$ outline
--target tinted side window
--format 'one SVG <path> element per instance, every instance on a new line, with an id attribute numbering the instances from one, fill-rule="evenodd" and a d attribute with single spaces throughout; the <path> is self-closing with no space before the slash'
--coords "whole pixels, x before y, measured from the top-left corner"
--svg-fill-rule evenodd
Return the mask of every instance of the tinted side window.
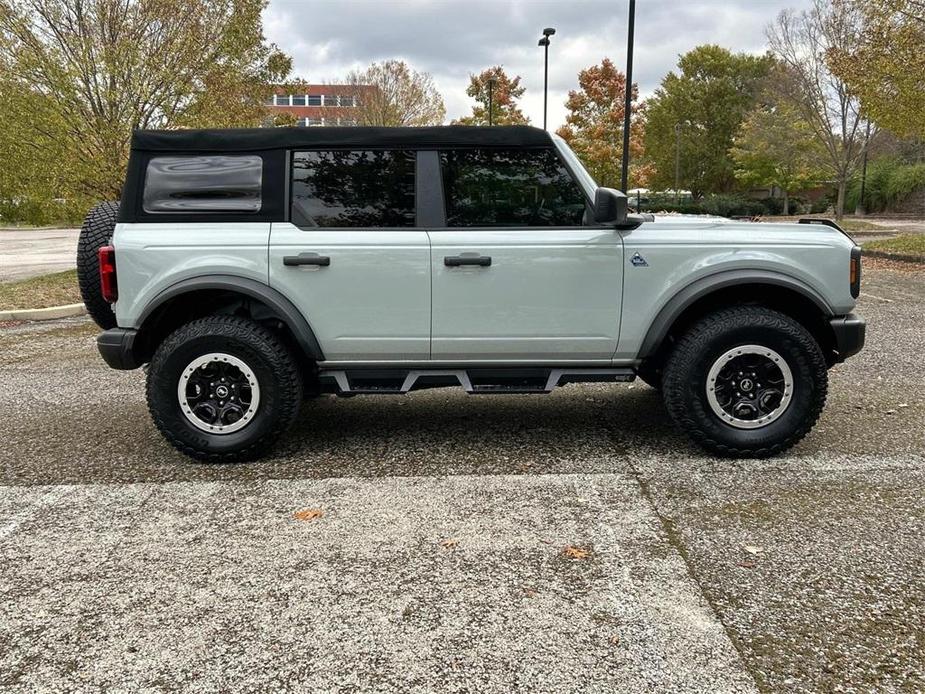
<path id="1" fill-rule="evenodd" d="M 202 212 L 255 213 L 260 211 L 263 164 L 262 157 L 253 155 L 199 155 L 195 156 L 160 156 L 152 158 L 147 165 L 143 196 L 143 210 L 148 213 L 197 213 Z"/>
<path id="2" fill-rule="evenodd" d="M 297 152 L 293 154 L 292 207 L 292 219 L 298 226 L 339 227 L 410 227 L 415 225 L 415 153 L 407 151 L 370 151 L 323 151 Z"/>
<path id="3" fill-rule="evenodd" d="M 548 149 L 508 150 L 451 150 L 440 153 L 446 204 L 447 226 L 469 227 L 476 226 L 581 226 L 585 210 L 585 200 L 581 191 L 553 151 Z"/>

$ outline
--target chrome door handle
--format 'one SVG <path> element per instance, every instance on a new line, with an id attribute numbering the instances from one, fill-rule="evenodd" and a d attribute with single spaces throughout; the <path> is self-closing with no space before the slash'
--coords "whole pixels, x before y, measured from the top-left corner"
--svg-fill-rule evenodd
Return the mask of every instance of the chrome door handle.
<path id="1" fill-rule="evenodd" d="M 303 253 L 296 256 L 284 256 L 283 263 L 286 266 L 305 266 L 305 265 L 326 267 L 331 265 L 331 259 L 327 256 L 322 256 L 315 253 Z"/>
<path id="2" fill-rule="evenodd" d="M 489 267 L 492 263 L 492 260 L 490 256 L 446 256 L 444 259 L 444 264 L 448 267 L 471 266 Z"/>

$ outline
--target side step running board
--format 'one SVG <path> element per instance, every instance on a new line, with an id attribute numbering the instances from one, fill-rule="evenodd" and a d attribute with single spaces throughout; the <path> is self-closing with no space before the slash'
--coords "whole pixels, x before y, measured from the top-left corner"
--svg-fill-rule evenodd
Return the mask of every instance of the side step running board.
<path id="1" fill-rule="evenodd" d="M 477 369 L 377 369 L 342 369 L 320 370 L 319 377 L 323 392 L 332 392 L 344 396 L 366 394 L 404 394 L 414 390 L 442 387 L 461 386 L 468 394 L 507 394 L 548 393 L 562 385 L 581 382 L 629 382 L 635 379 L 635 371 L 628 368 L 608 368 L 490 369 L 481 368 Z"/>

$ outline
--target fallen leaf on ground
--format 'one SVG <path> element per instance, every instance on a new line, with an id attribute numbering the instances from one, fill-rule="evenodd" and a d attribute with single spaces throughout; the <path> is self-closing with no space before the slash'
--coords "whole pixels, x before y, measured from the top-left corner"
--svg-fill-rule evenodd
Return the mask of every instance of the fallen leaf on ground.
<path id="1" fill-rule="evenodd" d="M 587 558 L 591 555 L 591 551 L 589 549 L 576 546 L 568 545 L 563 549 L 562 554 L 568 558 L 581 560 Z"/>
<path id="2" fill-rule="evenodd" d="M 309 521 L 323 517 L 323 511 L 320 509 L 304 509 L 294 513 L 294 517 L 296 520 Z"/>
<path id="3" fill-rule="evenodd" d="M 761 547 L 753 545 L 743 545 L 743 549 L 747 552 L 754 555 L 760 554 L 764 550 Z"/>
<path id="4" fill-rule="evenodd" d="M 747 568 L 752 568 L 756 567 L 754 562 L 741 562 L 738 564 L 740 567 Z"/>
<path id="5" fill-rule="evenodd" d="M 453 549 L 458 545 L 459 541 L 456 539 L 445 539 L 440 542 L 441 546 L 445 549 Z"/>

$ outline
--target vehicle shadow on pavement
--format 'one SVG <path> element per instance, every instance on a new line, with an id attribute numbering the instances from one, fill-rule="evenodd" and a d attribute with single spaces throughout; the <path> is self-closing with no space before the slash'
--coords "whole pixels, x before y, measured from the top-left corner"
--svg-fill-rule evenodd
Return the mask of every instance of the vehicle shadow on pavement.
<path id="1" fill-rule="evenodd" d="M 552 396 L 468 396 L 458 391 L 421 392 L 401 399 L 372 398 L 308 403 L 298 424 L 280 447 L 284 455 L 320 463 L 327 459 L 338 459 L 339 474 L 359 475 L 488 474 L 614 472 L 615 463 L 645 439 L 674 448 L 688 445 L 672 427 L 658 393 L 646 387 L 587 386 L 563 389 Z"/>
<path id="2" fill-rule="evenodd" d="M 592 473 L 628 472 L 627 456 L 648 448 L 691 455 L 697 451 L 673 428 L 657 392 L 639 383 L 632 386 L 566 386 L 550 396 L 512 395 L 473 397 L 456 390 L 423 391 L 396 397 L 371 396 L 346 399 L 328 396 L 305 402 L 296 423 L 264 459 L 244 464 L 202 464 L 188 458 L 171 448 L 155 429 L 143 404 L 128 396 L 119 406 L 119 418 L 106 417 L 103 404 L 56 410 L 52 423 L 46 414 L 42 418 L 55 432 L 37 439 L 26 427 L 13 429 L 0 471 L 3 484 L 50 484 L 348 477 Z"/>

